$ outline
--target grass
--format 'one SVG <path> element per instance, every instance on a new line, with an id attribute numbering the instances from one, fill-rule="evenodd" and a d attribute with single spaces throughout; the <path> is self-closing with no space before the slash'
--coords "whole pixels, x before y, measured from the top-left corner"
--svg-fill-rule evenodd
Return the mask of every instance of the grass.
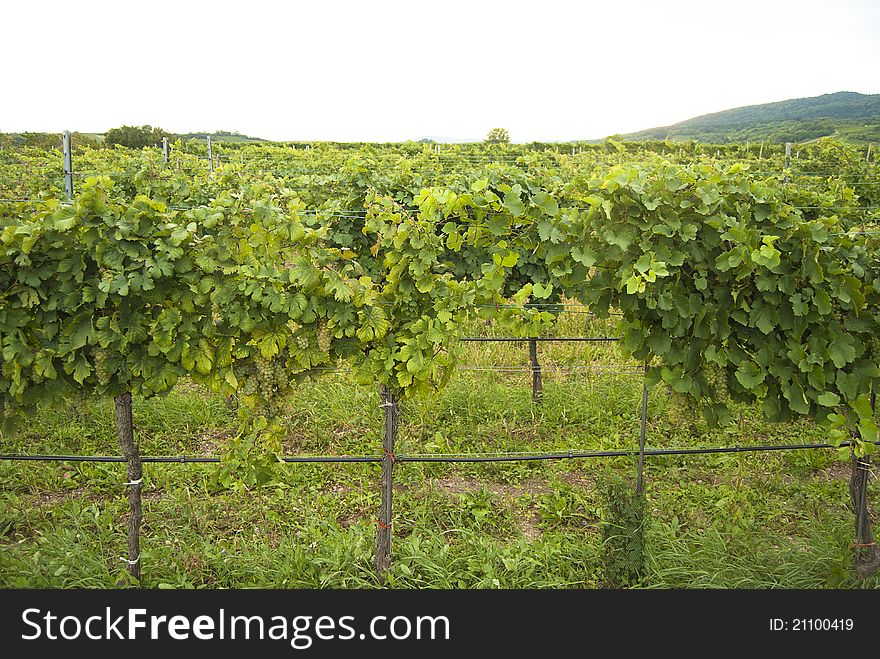
<path id="1" fill-rule="evenodd" d="M 646 463 L 646 491 L 650 514 L 646 529 L 647 566 L 637 587 L 796 588 L 879 587 L 880 578 L 856 583 L 850 567 L 854 532 L 847 487 L 848 469 L 828 450 L 652 457 Z M 280 466 L 272 483 L 257 491 L 219 488 L 215 465 L 147 464 L 145 470 L 142 563 L 146 587 L 222 588 L 379 587 L 370 564 L 379 504 L 379 468 L 374 464 Z M 394 562 L 387 585 L 398 588 L 605 588 L 600 527 L 604 507 L 600 483 L 611 474 L 634 476 L 634 458 L 491 464 L 399 464 L 395 471 Z M 444 391 L 429 399 L 409 401 L 403 406 L 398 454 L 617 449 L 638 447 L 641 377 L 618 373 L 638 366 L 624 361 L 614 344 L 540 344 L 540 359 L 545 369 L 543 405 L 531 404 L 530 374 L 462 370 Z M 123 464 L 0 462 L 0 587 L 113 587 L 125 583 L 126 506 Z M 288 402 L 286 452 L 304 454 L 378 454 L 382 424 L 377 391 L 356 385 L 345 372 L 331 374 L 298 390 Z M 164 398 L 135 401 L 135 422 L 143 455 L 217 454 L 234 431 L 234 415 L 224 399 L 186 383 Z M 42 410 L 17 437 L 0 437 L 0 452 L 118 454 L 111 401 L 83 399 L 61 409 Z M 648 446 L 663 447 L 825 441 L 821 429 L 810 423 L 769 424 L 752 408 L 736 409 L 736 425 L 710 430 L 700 421 L 669 419 L 663 394 L 652 390 L 649 400 Z M 528 365 L 528 344 L 462 344 L 462 364 L 470 368 Z M 613 325 L 573 313 L 561 321 L 560 336 L 614 334 Z M 479 321 L 465 333 L 473 335 L 496 331 Z M 612 373 L 583 370 L 556 374 L 555 369 L 588 367 Z M 870 488 L 871 507 L 879 509 L 877 488 Z"/>

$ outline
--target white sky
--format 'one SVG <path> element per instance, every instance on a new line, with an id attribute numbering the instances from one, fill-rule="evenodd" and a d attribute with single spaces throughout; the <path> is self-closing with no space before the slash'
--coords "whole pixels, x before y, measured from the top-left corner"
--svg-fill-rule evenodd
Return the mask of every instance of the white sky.
<path id="1" fill-rule="evenodd" d="M 321 139 L 347 141 L 396 141 L 429 136 L 482 139 L 492 126 L 508 127 L 513 141 L 588 139 L 653 127 L 728 108 L 839 91 L 880 93 L 880 3 L 876 0 L 728 0 L 635 0 L 447 1 L 441 2 L 358 0 L 167 2 L 5 0 L 0 6 L 0 131 L 103 131 L 124 124 L 150 124 L 174 132 L 232 130 L 269 139 Z"/>

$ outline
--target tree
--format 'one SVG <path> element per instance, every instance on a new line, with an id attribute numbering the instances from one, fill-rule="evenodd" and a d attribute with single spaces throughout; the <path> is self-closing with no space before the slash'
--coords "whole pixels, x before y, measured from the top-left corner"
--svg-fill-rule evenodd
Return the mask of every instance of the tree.
<path id="1" fill-rule="evenodd" d="M 485 142 L 490 144 L 499 143 L 510 143 L 510 138 L 509 131 L 505 128 L 494 128 L 489 131 Z"/>
<path id="2" fill-rule="evenodd" d="M 171 134 L 161 128 L 148 125 L 144 125 L 139 127 L 129 126 L 124 126 L 117 128 L 110 129 L 105 135 L 105 142 L 111 146 L 118 144 L 129 148 L 140 149 L 144 147 L 153 146 L 161 144 L 163 137 L 172 138 Z"/>

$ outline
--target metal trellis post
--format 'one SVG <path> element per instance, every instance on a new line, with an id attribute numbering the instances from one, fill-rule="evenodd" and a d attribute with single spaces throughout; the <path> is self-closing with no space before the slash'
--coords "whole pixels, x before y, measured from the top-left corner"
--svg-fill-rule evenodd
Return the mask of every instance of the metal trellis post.
<path id="1" fill-rule="evenodd" d="M 792 143 L 785 143 L 785 155 L 784 168 L 785 170 L 783 180 L 784 183 L 788 183 L 789 179 L 788 172 L 790 165 L 790 159 L 791 153 Z"/>
<path id="2" fill-rule="evenodd" d="M 68 201 L 72 201 L 74 194 L 71 135 L 69 131 L 64 131 L 62 137 L 63 161 L 65 191 Z"/>
<path id="3" fill-rule="evenodd" d="M 163 153 L 163 161 L 166 166 L 169 160 L 169 146 L 167 137 L 163 137 L 162 141 Z"/>
<path id="4" fill-rule="evenodd" d="M 212 174 L 214 171 L 214 164 L 213 159 L 211 137 L 206 135 L 207 145 L 207 154 L 209 165 L 209 170 Z"/>

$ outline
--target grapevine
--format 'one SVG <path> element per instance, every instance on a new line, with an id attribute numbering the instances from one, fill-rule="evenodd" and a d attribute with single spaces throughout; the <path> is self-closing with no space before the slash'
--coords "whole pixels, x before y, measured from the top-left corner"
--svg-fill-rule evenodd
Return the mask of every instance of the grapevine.
<path id="1" fill-rule="evenodd" d="M 726 422 L 731 403 L 757 404 L 771 421 L 805 417 L 827 425 L 832 442 L 853 438 L 856 455 L 867 456 L 879 438 L 871 396 L 880 373 L 880 269 L 876 185 L 856 190 L 844 181 L 789 183 L 753 171 L 737 146 L 719 148 L 713 162 L 691 162 L 665 145 L 631 145 L 610 140 L 588 150 L 582 165 L 547 148 L 503 147 L 504 161 L 474 164 L 464 147 L 452 151 L 447 167 L 416 145 L 394 163 L 384 154 L 365 150 L 300 153 L 269 145 L 258 154 L 283 157 L 277 176 L 233 164 L 212 175 L 162 170 L 146 156 L 129 164 L 116 152 L 84 152 L 83 164 L 128 172 L 114 181 L 98 177 L 80 181 L 72 204 L 60 203 L 58 183 L 35 182 L 28 202 L 0 202 L 0 408 L 4 431 L 36 409 L 86 392 L 109 397 L 163 395 L 185 377 L 242 400 L 241 429 L 229 450 L 250 483 L 265 482 L 280 451 L 285 398 L 293 386 L 344 363 L 361 383 L 384 387 L 396 401 L 431 393 L 445 386 L 457 366 L 460 327 L 477 314 L 527 337 L 551 330 L 563 299 L 580 302 L 600 317 L 619 313 L 623 352 L 648 364 L 648 382 L 669 392 L 669 414 L 691 420 L 699 410 L 710 424 Z M 822 143 L 803 147 L 805 162 L 825 162 L 868 179 L 877 169 L 847 146 Z M 10 174 L 9 194 L 19 194 L 28 157 L 9 162 L 4 154 L 0 177 Z M 200 162 L 196 152 L 180 154 L 194 173 Z"/>

